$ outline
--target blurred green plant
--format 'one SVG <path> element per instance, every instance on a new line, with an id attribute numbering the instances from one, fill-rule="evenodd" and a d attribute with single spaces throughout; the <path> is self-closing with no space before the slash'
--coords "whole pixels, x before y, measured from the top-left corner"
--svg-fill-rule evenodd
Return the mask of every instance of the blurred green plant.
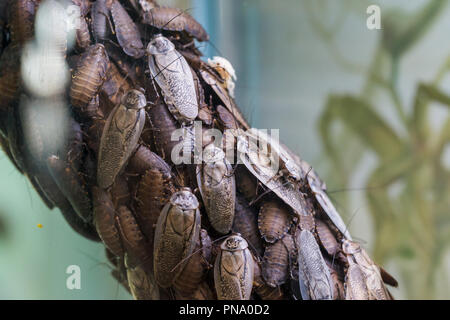
<path id="1" fill-rule="evenodd" d="M 430 124 L 429 115 L 431 106 L 436 104 L 449 110 L 450 97 L 440 88 L 444 77 L 450 69 L 450 58 L 443 64 L 432 83 L 418 83 L 411 112 L 407 113 L 398 93 L 397 82 L 400 62 L 403 56 L 426 35 L 428 29 L 446 4 L 446 0 L 431 0 L 415 12 L 406 13 L 399 10 L 383 13 L 382 18 L 383 33 L 367 74 L 366 83 L 360 95 L 330 95 L 318 125 L 326 153 L 334 167 L 332 180 L 343 186 L 348 186 L 350 177 L 366 151 L 370 151 L 377 156 L 377 166 L 371 173 L 364 190 L 375 231 L 374 256 L 379 263 L 394 261 L 398 267 L 408 298 L 436 298 L 436 283 L 448 278 L 449 271 L 442 267 L 444 257 L 450 245 L 450 170 L 445 167 L 443 154 L 450 144 L 450 118 L 447 113 L 444 125 L 438 131 Z M 385 115 L 380 114 L 380 102 L 385 95 L 392 102 L 387 105 L 392 109 L 401 128 L 393 127 L 385 121 Z M 325 28 L 313 15 L 312 24 L 325 41 L 332 44 L 339 28 L 331 26 Z M 347 67 L 352 64 L 347 62 L 343 65 Z M 342 23 L 343 19 L 338 19 L 336 23 Z M 336 60 L 342 62 L 341 55 Z"/>

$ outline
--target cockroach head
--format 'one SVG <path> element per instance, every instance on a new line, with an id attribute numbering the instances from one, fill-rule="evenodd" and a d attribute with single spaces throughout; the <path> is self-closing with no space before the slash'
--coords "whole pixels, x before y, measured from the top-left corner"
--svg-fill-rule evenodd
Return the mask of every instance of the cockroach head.
<path id="1" fill-rule="evenodd" d="M 141 109 L 147 106 L 147 101 L 143 92 L 139 90 L 133 89 L 131 89 L 125 93 L 122 99 L 122 104 L 123 104 L 129 109 Z"/>
<path id="2" fill-rule="evenodd" d="M 173 206 L 177 206 L 183 210 L 194 210 L 198 208 L 199 207 L 199 203 L 197 199 L 193 193 L 192 193 L 190 188 L 182 188 L 181 190 L 173 194 L 170 200 L 170 202 Z"/>
<path id="3" fill-rule="evenodd" d="M 171 51 L 175 50 L 175 45 L 168 39 L 161 34 L 158 34 L 154 36 L 150 42 L 147 47 L 147 53 L 153 55 L 166 54 Z"/>
<path id="4" fill-rule="evenodd" d="M 248 244 L 246 240 L 239 235 L 241 234 L 234 234 L 230 236 L 229 236 L 220 246 L 222 250 L 229 251 L 234 251 L 245 250 L 248 246 Z"/>

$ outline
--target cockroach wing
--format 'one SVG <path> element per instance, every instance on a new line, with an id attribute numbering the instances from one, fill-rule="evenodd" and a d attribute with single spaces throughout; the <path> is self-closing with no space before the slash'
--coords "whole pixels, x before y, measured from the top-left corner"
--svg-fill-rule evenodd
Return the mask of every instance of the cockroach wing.
<path id="1" fill-rule="evenodd" d="M 302 297 L 305 300 L 311 299 L 316 300 L 329 300 L 333 299 L 333 285 L 330 273 L 319 247 L 312 233 L 307 230 L 302 230 L 299 235 L 297 240 L 298 246 L 299 279 Z"/>
<path id="2" fill-rule="evenodd" d="M 354 263 L 350 263 L 346 275 L 345 283 L 346 295 L 345 300 L 369 300 L 368 287 L 367 289 L 366 280 L 363 273 L 361 269 L 358 265 Z"/>
<path id="3" fill-rule="evenodd" d="M 114 182 L 116 177 L 120 172 L 136 148 L 145 123 L 145 109 L 136 110 L 126 108 L 122 103 L 113 110 L 109 116 L 102 134 L 100 144 L 98 160 L 97 179 L 98 185 L 103 188 L 109 188 Z"/>

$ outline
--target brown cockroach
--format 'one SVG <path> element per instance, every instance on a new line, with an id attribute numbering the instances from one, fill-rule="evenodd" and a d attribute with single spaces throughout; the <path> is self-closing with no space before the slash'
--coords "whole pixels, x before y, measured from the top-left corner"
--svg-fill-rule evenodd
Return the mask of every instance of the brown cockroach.
<path id="1" fill-rule="evenodd" d="M 330 229 L 324 221 L 316 219 L 315 222 L 316 232 L 322 246 L 328 254 L 329 256 L 334 257 L 339 253 L 340 247 L 338 241 Z"/>
<path id="2" fill-rule="evenodd" d="M 212 227 L 218 232 L 222 234 L 228 233 L 232 227 L 235 210 L 235 199 L 236 193 L 235 178 L 230 164 L 226 159 L 223 150 L 214 146 L 214 144 L 210 144 L 203 149 L 203 159 L 204 163 L 198 165 L 196 170 L 197 184 L 200 190 L 207 214 Z"/>
<path id="3" fill-rule="evenodd" d="M 207 33 L 199 23 L 187 13 L 177 8 L 159 7 L 154 7 L 149 12 L 145 12 L 143 16 L 142 22 L 158 29 L 163 30 L 176 31 L 181 32 L 185 32 L 199 41 L 208 41 L 209 37 Z"/>
<path id="4" fill-rule="evenodd" d="M 258 213 L 254 208 L 250 206 L 243 196 L 239 194 L 236 195 L 235 214 L 232 229 L 233 232 L 241 234 L 244 239 L 250 244 L 250 248 L 256 251 L 257 256 L 261 256 L 263 252 L 263 247 L 260 235 L 258 230 L 257 217 Z"/>
<path id="5" fill-rule="evenodd" d="M 168 204 L 163 208 L 157 222 L 154 241 L 154 270 L 157 283 L 164 288 L 170 287 L 182 271 L 187 262 L 186 258 L 190 256 L 193 251 L 200 232 L 200 219 L 199 204 L 194 194 L 192 194 L 189 188 L 183 188 L 182 190 L 173 194 Z"/>
<path id="6" fill-rule="evenodd" d="M 100 93 L 103 100 L 108 101 L 103 105 L 106 107 L 103 111 L 104 115 L 109 115 L 112 109 L 119 104 L 124 93 L 133 88 L 132 87 L 129 80 L 121 75 L 116 65 L 113 61 L 110 61 L 110 64 L 106 74 L 106 78 L 100 90 Z"/>
<path id="7" fill-rule="evenodd" d="M 80 17 L 79 22 L 80 23 L 79 28 L 76 29 L 76 33 L 75 38 L 76 42 L 76 46 L 78 50 L 83 51 L 91 45 L 91 38 L 89 28 L 85 18 L 84 17 Z"/>
<path id="8" fill-rule="evenodd" d="M 135 300 L 160 300 L 160 294 L 158 286 L 155 280 L 152 272 L 148 272 L 149 269 L 141 264 L 135 265 L 130 265 L 129 260 L 129 256 L 127 253 L 125 256 L 125 263 L 127 275 L 128 284 L 132 295 Z"/>
<path id="9" fill-rule="evenodd" d="M 128 164 L 127 171 L 128 172 L 141 175 L 145 173 L 147 170 L 156 169 L 162 172 L 164 176 L 169 177 L 171 176 L 171 168 L 163 159 L 153 152 L 147 147 L 143 145 L 139 145 L 136 150 L 136 151 L 131 157 Z"/>
<path id="10" fill-rule="evenodd" d="M 116 223 L 116 211 L 114 205 L 108 192 L 98 187 L 92 187 L 93 207 L 93 217 L 95 226 L 100 237 L 107 248 L 115 255 L 122 258 L 124 254 L 124 246 L 121 239 L 118 227 Z"/>
<path id="11" fill-rule="evenodd" d="M 92 122 L 87 129 L 86 134 L 87 138 L 86 136 L 87 143 L 90 149 L 96 154 L 98 154 L 99 147 L 102 133 L 105 125 L 106 123 L 106 119 L 102 119 L 100 118 L 98 119 L 92 119 Z"/>
<path id="12" fill-rule="evenodd" d="M 358 265 L 364 277 L 368 292 L 369 298 L 372 300 L 386 300 L 390 299 L 390 295 L 385 287 L 381 276 L 379 267 L 373 262 L 365 251 L 358 243 L 345 239 L 342 244 L 342 251 L 347 255 L 347 259 L 350 266 L 354 263 Z"/>
<path id="13" fill-rule="evenodd" d="M 230 111 L 221 105 L 216 106 L 216 110 L 218 117 L 219 122 L 220 122 L 224 129 L 236 129 L 238 128 L 238 124 L 235 118 L 230 112 Z"/>
<path id="14" fill-rule="evenodd" d="M 124 52 L 128 55 L 136 59 L 141 58 L 145 53 L 144 46 L 141 40 L 141 37 L 138 29 L 136 25 L 130 17 L 127 12 L 122 6 L 118 0 L 113 0 L 111 6 L 111 14 L 115 27 L 115 33 L 118 41 Z"/>
<path id="15" fill-rule="evenodd" d="M 235 170 L 236 182 L 238 191 L 243 195 L 248 202 L 251 202 L 257 198 L 258 184 L 258 180 L 247 170 L 245 166 L 241 164 L 237 164 Z"/>
<path id="16" fill-rule="evenodd" d="M 261 267 L 262 267 L 262 276 L 265 281 L 268 285 L 272 287 L 276 287 L 286 282 L 289 276 L 290 270 L 290 260 L 295 250 L 295 246 L 293 238 L 291 234 L 286 234 L 283 238 L 279 240 L 274 243 L 267 246 L 265 250 Z"/>
<path id="17" fill-rule="evenodd" d="M 85 108 L 80 108 L 78 111 L 81 116 L 91 120 L 94 119 L 104 119 L 105 117 L 103 111 L 100 107 L 100 100 L 99 94 L 96 94 Z"/>
<path id="18" fill-rule="evenodd" d="M 256 293 L 262 300 L 285 300 L 286 296 L 280 286 L 274 288 L 266 284 L 261 274 L 261 268 L 258 262 L 254 261 L 254 279 L 253 286 Z"/>
<path id="19" fill-rule="evenodd" d="M 97 0 L 93 3 L 91 11 L 92 25 L 92 30 L 94 37 L 97 42 L 103 41 L 108 39 L 112 32 L 111 26 L 111 22 L 109 17 L 111 2 L 110 0 Z"/>
<path id="20" fill-rule="evenodd" d="M 8 113 L 8 109 L 12 107 L 11 103 L 16 100 L 17 101 L 20 82 L 20 53 L 21 55 L 20 47 L 11 45 L 9 45 L 2 54 L 0 58 L 0 115 L 3 114 Z"/>
<path id="21" fill-rule="evenodd" d="M 109 59 L 104 46 L 101 44 L 96 44 L 89 47 L 82 55 L 78 62 L 77 67 L 74 71 L 72 83 L 70 89 L 71 104 L 76 109 L 83 109 L 92 99 L 97 94 L 105 79 L 107 68 L 109 63 Z"/>
<path id="22" fill-rule="evenodd" d="M 81 219 L 89 223 L 92 219 L 92 214 L 91 201 L 87 192 L 80 178 L 78 173 L 73 170 L 71 166 L 57 156 L 53 155 L 47 159 L 47 166 L 52 176 L 59 188 L 67 199 L 68 199 L 74 209 Z"/>
<path id="23" fill-rule="evenodd" d="M 123 174 L 117 177 L 115 181 L 111 187 L 110 194 L 111 192 L 111 198 L 113 199 L 114 207 L 126 206 L 130 203 L 131 199 L 131 195 L 126 176 L 127 175 Z"/>
<path id="24" fill-rule="evenodd" d="M 138 140 L 143 129 L 145 121 L 145 107 L 147 103 L 146 99 L 143 93 L 137 90 L 133 89 L 127 92 L 122 98 L 122 102 L 109 115 L 102 134 L 98 156 L 97 171 L 97 181 L 99 186 L 103 188 L 108 188 L 113 184 L 116 177 L 122 170 L 135 150 L 138 145 Z"/>
<path id="25" fill-rule="evenodd" d="M 252 290 L 254 278 L 254 260 L 248 248 L 248 244 L 243 238 L 238 235 L 232 235 L 223 241 L 220 247 L 220 251 L 216 258 L 214 269 L 214 279 L 217 297 L 220 300 L 249 300 Z"/>
<path id="26" fill-rule="evenodd" d="M 8 11 L 8 21 L 11 37 L 11 43 L 18 44 L 22 45 L 34 37 L 34 23 L 36 11 L 40 3 L 40 0 L 9 0 L 7 5 Z"/>
<path id="27" fill-rule="evenodd" d="M 270 243 L 274 243 L 286 235 L 291 227 L 293 223 L 293 216 L 289 212 L 289 208 L 280 201 L 274 201 L 267 201 L 263 203 L 260 209 L 258 217 L 258 228 L 262 237 L 266 242 Z"/>
<path id="28" fill-rule="evenodd" d="M 215 297 L 213 292 L 206 281 L 202 281 L 197 287 L 196 290 L 192 293 L 184 293 L 176 291 L 175 292 L 175 298 L 178 300 L 213 300 L 217 297 Z"/>
<path id="29" fill-rule="evenodd" d="M 167 173 L 155 168 L 146 171 L 142 177 L 137 188 L 136 198 L 137 200 L 137 217 L 142 226 L 143 232 L 152 243 L 154 236 L 154 229 L 161 211 L 164 206 L 169 200 L 171 196 L 175 191 L 174 183 L 171 175 Z"/>
<path id="30" fill-rule="evenodd" d="M 185 295 L 191 294 L 197 290 L 199 285 L 204 279 L 207 271 L 210 266 L 211 254 L 211 241 L 206 230 L 202 229 L 200 232 L 200 237 L 196 241 L 195 253 L 191 256 L 182 271 L 173 284 L 174 289 Z"/>

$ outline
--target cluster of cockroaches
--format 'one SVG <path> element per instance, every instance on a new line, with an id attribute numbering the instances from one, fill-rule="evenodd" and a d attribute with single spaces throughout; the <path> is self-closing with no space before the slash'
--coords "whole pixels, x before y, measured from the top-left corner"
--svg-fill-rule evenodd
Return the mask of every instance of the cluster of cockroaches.
<path id="1" fill-rule="evenodd" d="M 114 267 L 113 275 L 138 299 L 392 299 L 384 284 L 397 285 L 396 280 L 371 260 L 361 246 L 353 241 L 345 225 L 326 194 L 326 187 L 311 167 L 281 144 L 248 125 L 233 100 L 234 70 L 224 58 L 203 61 L 194 41 L 208 41 L 208 36 L 200 24 L 184 11 L 162 7 L 150 0 L 70 0 L 80 9 L 81 17 L 74 49 L 65 54 L 73 76 L 66 95 L 71 107 L 66 143 L 50 152 L 30 153 L 24 140 L 23 128 L 34 125 L 21 119 L 19 100 L 28 94 L 21 84 L 20 51 L 25 42 L 34 37 L 33 22 L 41 0 L 7 0 L 0 4 L 0 140 L 3 149 L 20 172 L 26 175 L 49 208 L 58 207 L 71 227 L 82 236 L 105 243 L 108 258 Z M 175 164 L 171 156 L 177 143 L 198 139 L 193 130 L 194 120 L 201 121 L 203 130 L 214 128 L 224 131 L 235 128 L 235 134 L 225 134 L 221 145 L 204 135 L 201 143 L 203 161 L 198 164 Z M 234 166 L 224 157 L 224 148 L 235 145 L 240 162 Z M 255 138 L 262 139 L 270 149 L 271 157 L 251 146 L 250 141 Z M 42 145 L 51 143 L 51 138 L 41 136 L 38 124 L 33 134 Z M 171 139 L 172 133 L 181 128 L 184 133 L 177 142 Z M 279 165 L 273 173 L 273 154 L 279 159 Z"/>

